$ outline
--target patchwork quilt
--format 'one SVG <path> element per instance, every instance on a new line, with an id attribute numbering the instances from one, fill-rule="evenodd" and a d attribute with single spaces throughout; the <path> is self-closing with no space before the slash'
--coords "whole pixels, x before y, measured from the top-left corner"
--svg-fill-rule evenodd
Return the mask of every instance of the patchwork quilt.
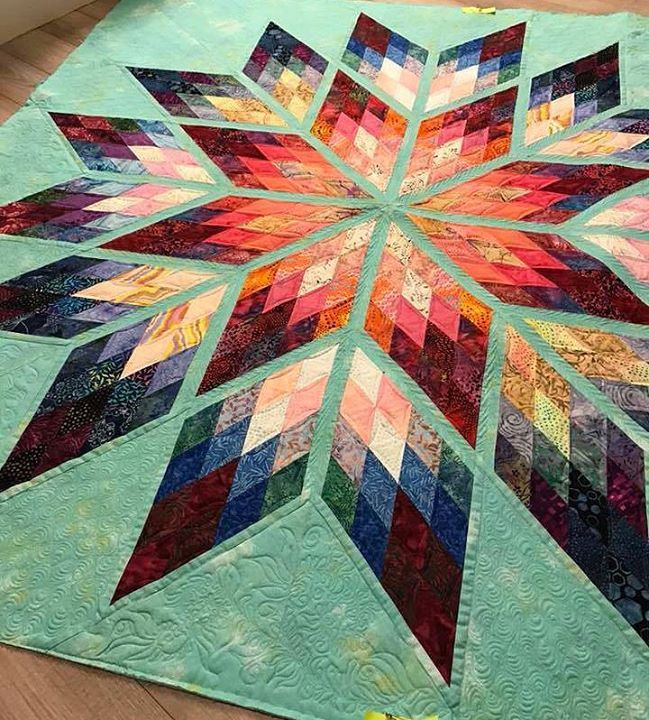
<path id="1" fill-rule="evenodd" d="M 649 19 L 627 14 L 604 17 L 547 15 L 518 9 L 478 15 L 438 6 L 284 0 L 123 0 L 0 132 L 0 641 L 299 720 L 358 720 L 366 711 L 445 720 L 645 720 L 649 715 L 649 548 L 647 510 L 649 419 Z"/>

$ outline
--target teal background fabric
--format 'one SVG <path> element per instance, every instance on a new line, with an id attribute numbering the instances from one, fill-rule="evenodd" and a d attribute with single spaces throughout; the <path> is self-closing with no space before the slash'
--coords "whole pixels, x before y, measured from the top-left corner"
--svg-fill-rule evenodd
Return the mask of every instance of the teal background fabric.
<path id="1" fill-rule="evenodd" d="M 497 478 L 492 469 L 505 323 L 525 333 L 525 309 L 512 306 L 494 317 L 482 395 L 481 424 L 474 452 L 416 385 L 363 334 L 364 313 L 390 221 L 395 220 L 443 268 L 451 262 L 411 227 L 391 187 L 362 204 L 364 216 L 378 218 L 349 324 L 336 332 L 280 357 L 202 396 L 194 393 L 244 279 L 241 268 L 210 264 L 211 283 L 229 286 L 170 414 L 0 496 L 0 640 L 292 718 L 351 720 L 374 708 L 414 718 L 437 712 L 441 720 L 569 718 L 573 720 L 643 720 L 649 710 L 649 649 Z M 439 50 L 524 20 L 528 21 L 511 157 L 534 158 L 540 149 L 522 144 L 527 82 L 542 71 L 620 41 L 623 108 L 646 107 L 649 100 L 649 20 L 624 13 L 607 17 L 565 16 L 510 10 L 487 16 L 462 14 L 458 9 L 344 1 L 165 0 L 146 2 L 123 0 L 54 74 L 36 89 L 28 103 L 0 129 L 0 203 L 11 201 L 86 172 L 47 115 L 51 111 L 165 120 L 178 138 L 186 138 L 176 119 L 170 118 L 124 70 L 129 65 L 228 73 L 240 70 L 269 20 L 289 29 L 334 64 L 339 60 L 356 17 L 362 10 L 430 51 L 428 78 Z M 451 684 L 446 685 L 320 496 L 332 441 L 332 427 L 354 349 L 359 347 L 395 382 L 474 473 L 473 497 Z M 185 418 L 218 399 L 320 349 L 338 344 L 338 354 L 313 441 L 303 495 L 144 590 L 110 606 L 110 598 L 137 540 Z M 72 347 L 108 332 L 103 328 L 71 341 L 0 334 L 0 459 L 8 455 Z M 115 231 L 83 245 L 0 236 L 0 281 L 73 253 L 116 258 L 116 253 L 95 247 L 120 233 Z M 178 183 L 205 191 L 201 203 L 233 190 L 200 149 L 193 156 L 215 178 L 215 184 Z M 649 290 L 609 256 L 592 248 L 588 251 L 606 261 L 639 297 L 649 302 Z M 111 332 L 196 294 L 193 290 L 111 323 Z M 593 208 L 562 225 L 561 234 L 577 244 Z M 624 322 L 580 316 L 582 326 L 629 332 Z M 606 409 L 646 449 L 647 437 L 616 408 Z M 308 128 L 329 86 L 323 82 L 301 127 Z M 398 158 L 397 172 L 406 169 L 415 123 Z M 259 267 L 290 252 L 284 247 L 250 263 Z M 170 268 L 197 266 L 193 261 L 165 258 L 158 263 Z M 468 279 L 467 284 L 478 300 L 493 302 L 487 291 Z M 330 152 L 330 162 L 361 183 L 363 179 Z M 646 183 L 616 195 L 615 200 L 647 188 Z M 290 251 L 312 244 L 314 236 L 290 246 Z M 129 229 L 148 225 L 156 216 L 137 221 Z M 599 398 L 594 389 L 579 387 L 587 397 Z M 439 184 L 438 191 L 457 182 L 457 177 Z M 544 320 L 563 316 L 543 311 Z"/>

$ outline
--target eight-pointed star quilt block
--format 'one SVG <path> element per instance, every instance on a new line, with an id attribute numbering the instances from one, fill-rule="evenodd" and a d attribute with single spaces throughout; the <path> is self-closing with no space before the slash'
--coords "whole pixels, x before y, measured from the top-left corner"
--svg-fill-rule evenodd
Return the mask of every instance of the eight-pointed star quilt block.
<path id="1" fill-rule="evenodd" d="M 7 248 L 7 269 L 0 268 L 0 388 L 7 393 L 7 426 L 0 445 L 0 511 L 7 507 L 7 546 L 28 530 L 38 552 L 8 561 L 7 588 L 29 563 L 57 566 L 65 552 L 79 559 L 79 584 L 52 617 L 41 601 L 48 587 L 12 594 L 17 627 L 47 620 L 47 648 L 237 700 L 294 718 L 352 720 L 372 705 L 407 716 L 506 718 L 501 697 L 511 699 L 511 716 L 536 718 L 551 712 L 509 663 L 492 664 L 495 649 L 506 642 L 517 667 L 534 668 L 548 688 L 548 667 L 565 679 L 566 716 L 624 715 L 625 694 L 649 644 L 649 544 L 646 471 L 649 440 L 649 125 L 647 102 L 628 49 L 643 35 L 633 18 L 577 38 L 575 18 L 548 43 L 548 22 L 527 10 L 474 17 L 451 10 L 373 7 L 369 15 L 346 1 L 305 25 L 290 0 L 277 0 L 279 10 L 245 1 L 246 23 L 199 0 L 170 9 L 164 23 L 180 31 L 165 53 L 122 47 L 113 112 L 105 87 L 74 101 L 46 88 L 32 108 L 53 148 L 78 172 L 60 176 L 43 158 L 38 182 L 18 182 L 0 208 L 0 248 Z M 604 669 L 571 650 L 583 636 L 607 661 Z M 58 534 L 56 559 L 39 555 L 51 525 Z M 583 699 L 595 671 L 609 695 Z M 203 25 L 191 39 L 184 24 L 201 5 Z M 17 394 L 29 384 L 30 407 L 19 419 Z M 111 474 L 110 499 L 96 490 L 103 469 Z M 46 497 L 54 519 L 28 508 Z M 125 470 L 119 463 L 135 447 L 139 462 Z M 608 667 L 623 668 L 620 686 L 606 675 Z M 0 642 L 8 625 L 0 592 Z M 502 616 L 521 619 L 514 638 Z M 191 40 L 185 57 L 176 57 L 179 44 Z M 640 689 L 627 705 L 641 707 Z"/>

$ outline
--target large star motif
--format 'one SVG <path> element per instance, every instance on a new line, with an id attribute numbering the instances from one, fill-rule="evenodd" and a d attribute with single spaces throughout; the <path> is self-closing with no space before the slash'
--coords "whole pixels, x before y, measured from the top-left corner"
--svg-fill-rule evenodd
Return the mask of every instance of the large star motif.
<path id="1" fill-rule="evenodd" d="M 185 416 L 157 495 L 113 597 L 115 603 L 166 576 L 313 489 L 331 522 L 358 552 L 446 682 L 451 680 L 475 472 L 501 479 L 642 638 L 649 643 L 649 547 L 645 506 L 644 450 L 649 412 L 649 346 L 637 329 L 649 323 L 646 294 L 646 254 L 638 240 L 616 235 L 610 219 L 629 207 L 641 219 L 649 208 L 635 185 L 649 178 L 649 169 L 623 162 L 638 140 L 640 110 L 622 113 L 628 138 L 599 114 L 621 105 L 616 45 L 534 77 L 530 98 L 518 80 L 526 28 L 522 23 L 442 51 L 439 57 L 361 13 L 340 59 L 325 58 L 279 25 L 270 22 L 238 76 L 169 69 L 127 68 L 167 116 L 165 121 L 53 113 L 51 118 L 89 174 L 0 208 L 0 232 L 101 246 L 101 260 L 72 257 L 0 284 L 0 327 L 30 335 L 82 336 L 139 307 L 167 303 L 146 319 L 76 344 L 0 471 L 0 489 L 10 490 L 175 410 Z M 501 390 L 498 413 L 491 415 L 482 402 L 486 378 Z M 315 468 L 309 461 L 312 445 L 330 444 L 329 466 Z M 202 380 L 191 389 L 184 381 L 190 363 L 202 363 Z M 611 130 L 604 148 L 582 123 Z M 188 269 L 168 275 L 164 258 L 184 259 Z M 133 184 L 132 174 L 165 178 L 164 185 Z"/>

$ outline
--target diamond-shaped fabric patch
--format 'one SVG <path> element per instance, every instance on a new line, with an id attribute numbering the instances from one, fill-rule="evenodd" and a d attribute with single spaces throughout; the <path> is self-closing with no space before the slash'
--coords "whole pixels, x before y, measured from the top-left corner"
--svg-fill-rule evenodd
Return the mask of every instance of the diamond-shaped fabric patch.
<path id="1" fill-rule="evenodd" d="M 503 302 L 531 307 L 594 315 L 634 323 L 649 324 L 649 308 L 605 265 L 557 235 L 500 228 L 452 224 L 412 215 L 412 219 L 434 245 L 444 250 L 450 259 L 477 282 Z"/>
<path id="2" fill-rule="evenodd" d="M 426 106 L 426 110 L 434 109 L 451 102 L 465 98 L 478 91 L 493 87 L 516 78 L 520 72 L 521 57 L 526 27 L 525 22 L 445 50 L 440 54 L 436 72 L 432 81 Z"/>
<path id="3" fill-rule="evenodd" d="M 541 150 L 540 154 L 580 157 L 613 156 L 620 159 L 637 162 L 649 162 L 649 110 L 629 110 L 598 122 L 573 136 L 558 141 Z"/>
<path id="4" fill-rule="evenodd" d="M 419 204 L 419 207 L 443 212 L 485 216 L 509 220 L 530 221 L 557 224 L 565 221 L 610 195 L 649 177 L 649 170 L 603 164 L 578 165 L 527 161 L 516 161 L 444 191 Z"/>
<path id="5" fill-rule="evenodd" d="M 280 118 L 237 79 L 230 75 L 218 75 L 192 71 L 171 70 L 129 67 L 131 73 L 167 112 L 174 116 L 280 126 L 286 125 L 285 121 Z"/>
<path id="6" fill-rule="evenodd" d="M 649 194 L 633 195 L 623 199 L 597 214 L 588 220 L 585 224 L 589 226 L 598 226 L 605 225 L 612 226 L 616 228 L 626 228 L 644 231 L 649 231 Z"/>
<path id="7" fill-rule="evenodd" d="M 323 493 L 323 497 L 372 570 L 447 683 L 450 679 L 472 489 L 472 475 L 456 454 L 422 418 L 391 380 L 374 365 L 360 350 L 356 350 L 335 426 L 332 452 Z"/>
<path id="8" fill-rule="evenodd" d="M 0 234 L 35 237 L 73 243 L 77 243 L 92 239 L 101 234 L 122 228 L 139 219 L 182 204 L 204 195 L 203 191 L 153 184 L 134 184 L 81 177 L 51 187 L 0 207 Z"/>
<path id="9" fill-rule="evenodd" d="M 166 219 L 108 242 L 104 246 L 110 249 L 187 258 L 236 265 L 241 264 L 300 239 L 331 224 L 355 215 L 359 210 L 289 201 L 228 196 Z"/>
<path id="10" fill-rule="evenodd" d="M 610 109 L 620 104 L 620 90 L 618 45 L 614 44 L 600 51 L 542 74 L 532 79 L 526 122 L 525 142 L 529 144 L 552 134 L 566 129 L 597 114 Z"/>
<path id="11" fill-rule="evenodd" d="M 215 182 L 189 152 L 181 147 L 172 132 L 160 121 L 113 118 L 57 113 L 49 114 L 85 166 L 91 170 L 140 175 L 150 175 L 210 183 Z"/>
<path id="12" fill-rule="evenodd" d="M 615 235 L 589 235 L 583 236 L 585 240 L 606 251 L 614 257 L 640 282 L 649 283 L 649 241 L 628 237 L 622 237 Z"/>
<path id="13" fill-rule="evenodd" d="M 339 70 L 315 120 L 311 132 L 320 140 L 326 144 L 349 165 L 382 190 L 387 187 L 405 131 L 407 123 L 406 119 L 344 73 Z"/>
<path id="14" fill-rule="evenodd" d="M 247 276 L 229 320 L 219 340 L 199 388 L 199 393 L 205 392 L 310 341 L 317 339 L 346 325 L 351 311 L 361 267 L 374 226 L 374 221 L 368 221 L 275 262 L 252 270 Z"/>
<path id="15" fill-rule="evenodd" d="M 22 334 L 68 338 L 122 316 L 139 307 L 145 307 L 184 291 L 208 279 L 211 275 L 193 270 L 175 270 L 80 256 L 71 256 L 15 277 L 0 284 L 0 329 Z"/>
<path id="16" fill-rule="evenodd" d="M 184 422 L 168 465 L 141 534 L 115 591 L 112 602 L 166 575 L 263 518 L 301 493 L 316 419 L 336 352 L 334 347 L 278 371 L 250 388 L 239 391 L 191 416 Z"/>
<path id="17" fill-rule="evenodd" d="M 509 89 L 427 119 L 421 123 L 401 188 L 402 193 L 415 192 L 423 189 L 428 185 L 459 173 L 468 168 L 485 163 L 509 152 L 517 92 L 517 87 Z"/>
<path id="18" fill-rule="evenodd" d="M 25 430 L 0 471 L 0 491 L 25 482 L 48 470 L 98 447 L 166 414 L 170 411 L 195 352 L 223 295 L 224 287 L 219 287 L 141 322 L 76 348 L 71 352 Z"/>
<path id="19" fill-rule="evenodd" d="M 343 61 L 361 75 L 370 79 L 381 89 L 409 109 L 413 107 L 423 70 L 428 54 L 427 50 L 381 24 L 365 14 L 361 13 L 352 32 L 343 56 Z"/>
<path id="20" fill-rule="evenodd" d="M 413 378 L 469 443 L 475 444 L 482 384 L 491 314 L 491 310 L 465 290 L 411 242 L 396 226 L 392 225 L 377 273 L 364 328 L 384 351 Z"/>
<path id="21" fill-rule="evenodd" d="M 617 426 L 543 360 L 521 336 L 510 330 L 507 339 L 495 460 L 495 470 L 523 503 L 645 641 L 649 641 L 649 578 L 644 457 L 644 451 Z"/>
<path id="22" fill-rule="evenodd" d="M 292 114 L 301 120 L 307 112 L 328 64 L 325 59 L 308 46 L 271 21 L 258 42 L 243 70 L 244 74 L 256 82 Z"/>
<path id="23" fill-rule="evenodd" d="M 576 370 L 589 380 L 615 404 L 645 429 L 649 429 L 649 339 L 564 325 L 542 321 L 527 321 L 543 339 L 567 362 Z"/>
<path id="24" fill-rule="evenodd" d="M 366 194 L 351 180 L 346 177 L 310 145 L 298 135 L 200 126 L 183 126 L 185 130 L 227 177 L 237 186 L 285 192 L 311 194 L 339 197 L 362 197 Z"/>

